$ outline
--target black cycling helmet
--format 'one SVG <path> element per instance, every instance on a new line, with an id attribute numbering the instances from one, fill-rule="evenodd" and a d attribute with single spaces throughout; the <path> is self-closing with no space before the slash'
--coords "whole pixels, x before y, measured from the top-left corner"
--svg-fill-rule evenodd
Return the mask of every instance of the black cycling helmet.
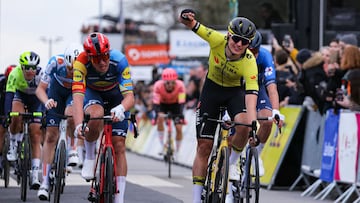
<path id="1" fill-rule="evenodd" d="M 258 31 L 257 30 L 254 38 L 251 42 L 249 46 L 250 49 L 255 49 L 259 48 L 262 42 L 262 36 L 260 32 Z"/>
<path id="2" fill-rule="evenodd" d="M 232 34 L 234 34 L 247 38 L 251 40 L 255 37 L 256 29 L 256 27 L 254 23 L 248 19 L 244 17 L 236 17 L 231 20 L 228 26 L 228 32 Z"/>

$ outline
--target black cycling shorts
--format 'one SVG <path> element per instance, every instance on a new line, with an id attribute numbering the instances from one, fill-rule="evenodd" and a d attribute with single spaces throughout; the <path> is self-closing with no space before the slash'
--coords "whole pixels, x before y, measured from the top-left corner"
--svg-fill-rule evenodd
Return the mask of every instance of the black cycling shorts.
<path id="1" fill-rule="evenodd" d="M 206 79 L 200 98 L 199 104 L 197 108 L 196 115 L 196 122 L 197 138 L 214 139 L 214 134 L 216 129 L 217 123 L 211 122 L 206 122 L 202 132 L 200 132 L 202 124 L 200 121 L 200 117 L 205 113 L 207 113 L 209 118 L 219 118 L 220 107 L 226 107 L 230 116 L 232 119 L 239 113 L 246 112 L 245 101 L 245 90 L 241 87 L 222 87 L 210 80 Z"/>

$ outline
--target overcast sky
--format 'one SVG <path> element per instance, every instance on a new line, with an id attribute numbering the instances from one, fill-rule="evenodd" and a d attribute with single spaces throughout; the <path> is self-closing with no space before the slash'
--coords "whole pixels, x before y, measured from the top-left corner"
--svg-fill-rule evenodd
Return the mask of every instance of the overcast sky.
<path id="1" fill-rule="evenodd" d="M 61 41 L 53 44 L 52 49 L 52 55 L 56 54 L 63 53 L 66 46 L 71 43 L 81 43 L 81 37 L 80 33 L 81 25 L 88 19 L 95 16 L 98 16 L 100 12 L 99 7 L 101 0 L 0 0 L 0 72 L 3 73 L 5 68 L 11 64 L 18 64 L 19 55 L 25 51 L 34 51 L 40 55 L 41 60 L 40 65 L 44 68 L 49 58 L 49 44 L 40 40 L 42 36 L 53 39 L 57 37 L 62 37 Z M 119 12 L 118 6 L 120 0 L 102 0 L 102 13 L 117 15 Z M 132 0 L 124 0 L 124 7 L 125 5 Z M 125 10 L 125 16 L 127 15 Z"/>

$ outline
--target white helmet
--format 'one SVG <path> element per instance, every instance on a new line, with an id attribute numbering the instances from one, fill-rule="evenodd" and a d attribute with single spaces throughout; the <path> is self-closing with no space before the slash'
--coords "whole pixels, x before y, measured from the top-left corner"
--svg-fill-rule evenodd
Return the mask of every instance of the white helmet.
<path id="1" fill-rule="evenodd" d="M 67 66 L 72 66 L 73 62 L 75 61 L 77 57 L 83 50 L 82 46 L 79 44 L 70 44 L 65 50 L 64 54 L 65 62 Z"/>

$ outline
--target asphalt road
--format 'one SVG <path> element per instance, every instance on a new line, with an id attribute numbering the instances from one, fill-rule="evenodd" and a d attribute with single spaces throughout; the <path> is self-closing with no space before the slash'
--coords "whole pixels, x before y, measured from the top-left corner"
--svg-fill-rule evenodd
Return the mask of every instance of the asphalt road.
<path id="1" fill-rule="evenodd" d="M 163 161 L 153 159 L 128 152 L 128 172 L 125 198 L 127 203 L 192 203 L 192 186 L 191 169 L 187 167 L 177 166 L 173 166 L 172 177 L 168 179 L 167 168 Z M 66 182 L 67 182 L 64 193 L 61 197 L 61 202 L 74 203 L 88 202 L 87 197 L 89 191 L 90 185 L 80 177 L 80 169 L 74 168 L 73 172 L 67 176 Z M 306 202 L 310 203 L 323 202 L 333 202 L 335 199 L 314 200 L 314 196 L 308 197 L 301 197 L 301 191 L 275 190 L 269 190 L 262 188 L 260 192 L 260 202 L 293 203 L 301 203 Z M 4 188 L 4 183 L 0 179 L 0 203 L 13 202 L 22 202 L 20 199 L 20 189 L 17 185 L 14 179 L 12 179 L 9 188 Z M 41 202 L 36 195 L 36 191 L 29 191 L 28 194 L 27 202 Z"/>

